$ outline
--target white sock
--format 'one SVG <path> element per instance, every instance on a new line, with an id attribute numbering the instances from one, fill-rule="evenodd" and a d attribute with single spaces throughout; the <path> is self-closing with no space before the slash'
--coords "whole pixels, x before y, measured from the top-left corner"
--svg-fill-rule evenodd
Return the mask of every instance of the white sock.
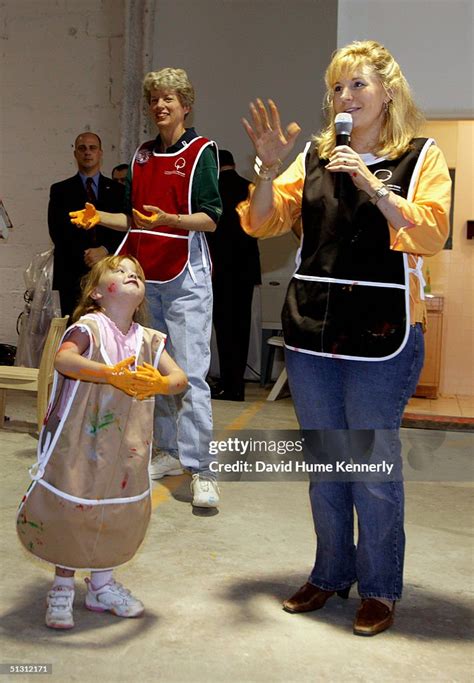
<path id="1" fill-rule="evenodd" d="M 65 577 L 57 575 L 55 575 L 53 583 L 53 588 L 61 586 L 66 587 L 72 589 L 74 589 L 74 576 L 70 577 Z"/>
<path id="2" fill-rule="evenodd" d="M 113 577 L 113 570 L 108 570 L 104 571 L 91 571 L 91 581 L 93 589 L 96 590 L 102 587 L 106 584 L 111 582 Z"/>
<path id="3" fill-rule="evenodd" d="M 394 601 L 390 600 L 381 597 L 377 597 L 373 599 L 375 599 L 386 606 L 391 610 L 392 610 L 394 605 Z"/>

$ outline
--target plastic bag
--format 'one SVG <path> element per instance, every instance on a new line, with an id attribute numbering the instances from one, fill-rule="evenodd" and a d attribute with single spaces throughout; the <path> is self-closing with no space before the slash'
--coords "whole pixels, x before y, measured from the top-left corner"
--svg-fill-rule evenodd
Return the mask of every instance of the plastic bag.
<path id="1" fill-rule="evenodd" d="M 26 289 L 24 297 L 25 301 L 25 307 L 17 322 L 17 330 L 19 334 L 18 346 L 15 361 L 15 366 L 33 367 L 38 369 L 42 352 L 52 318 L 61 316 L 61 311 L 58 292 L 52 290 L 53 267 L 53 260 L 54 248 L 35 255 L 32 261 L 26 269 L 24 275 Z"/>

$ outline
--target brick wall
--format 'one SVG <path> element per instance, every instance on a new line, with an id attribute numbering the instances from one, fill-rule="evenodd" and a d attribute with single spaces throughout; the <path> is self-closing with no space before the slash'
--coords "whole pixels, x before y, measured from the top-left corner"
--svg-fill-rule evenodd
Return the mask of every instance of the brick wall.
<path id="1" fill-rule="evenodd" d="M 23 272 L 34 254 L 51 246 L 47 225 L 47 209 L 50 184 L 76 173 L 72 144 L 77 134 L 88 129 L 100 133 L 104 150 L 103 172 L 109 176 L 112 167 L 119 162 L 120 118 L 123 60 L 124 0 L 3 0 L 0 23 L 0 44 L 2 57 L 0 138 L 1 152 L 0 179 L 1 197 L 14 225 L 10 238 L 0 242 L 0 342 L 16 343 L 15 322 L 23 307 Z"/>

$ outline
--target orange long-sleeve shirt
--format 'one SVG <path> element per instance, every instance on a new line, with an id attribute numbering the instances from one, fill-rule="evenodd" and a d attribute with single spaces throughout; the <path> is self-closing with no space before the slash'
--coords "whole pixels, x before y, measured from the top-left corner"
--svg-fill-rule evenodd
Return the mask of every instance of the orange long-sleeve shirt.
<path id="1" fill-rule="evenodd" d="M 410 268 L 415 268 L 419 256 L 432 256 L 442 249 L 449 234 L 449 213 L 451 194 L 451 180 L 445 159 L 439 148 L 433 144 L 428 150 L 420 171 L 412 202 L 397 195 L 397 203 L 406 221 L 406 225 L 398 230 L 389 225 L 391 249 L 407 253 Z M 255 186 L 250 187 L 249 198 L 237 207 L 243 229 L 253 237 L 264 238 L 279 236 L 290 231 L 293 225 L 301 220 L 301 212 L 303 188 L 305 177 L 304 155 L 302 152 L 291 165 L 273 182 L 274 204 L 273 212 L 259 228 L 253 229 L 250 223 L 250 202 Z M 426 323 L 426 310 L 421 291 L 420 280 L 414 273 L 410 273 L 410 321 Z"/>

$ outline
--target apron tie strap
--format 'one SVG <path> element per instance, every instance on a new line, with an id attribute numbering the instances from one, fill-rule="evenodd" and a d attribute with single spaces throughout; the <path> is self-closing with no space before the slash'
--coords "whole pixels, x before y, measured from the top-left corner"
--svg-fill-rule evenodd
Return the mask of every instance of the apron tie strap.
<path id="1" fill-rule="evenodd" d="M 191 240 L 195 238 L 199 240 L 199 242 L 201 253 L 202 266 L 204 270 L 208 269 L 210 262 L 207 256 L 208 250 L 207 243 L 205 237 L 202 232 L 194 232 L 191 236 Z M 191 259 L 189 255 L 188 266 L 189 272 L 192 279 L 195 284 L 197 282 L 196 277 L 191 263 Z M 191 254 L 191 248 L 188 253 Z"/>
<path id="2" fill-rule="evenodd" d="M 33 481 L 37 481 L 44 476 L 45 467 L 48 459 L 46 455 L 48 452 L 49 448 L 52 438 L 51 432 L 47 432 L 44 441 L 41 452 L 38 457 L 38 461 L 29 468 L 29 472 L 30 476 Z"/>
<path id="3" fill-rule="evenodd" d="M 426 283 L 423 273 L 422 269 L 423 263 L 423 259 L 420 255 L 416 260 L 416 264 L 414 268 L 408 268 L 409 273 L 413 273 L 417 277 L 419 281 L 420 291 L 420 296 L 421 300 L 425 301 L 425 294 L 424 290 Z"/>

